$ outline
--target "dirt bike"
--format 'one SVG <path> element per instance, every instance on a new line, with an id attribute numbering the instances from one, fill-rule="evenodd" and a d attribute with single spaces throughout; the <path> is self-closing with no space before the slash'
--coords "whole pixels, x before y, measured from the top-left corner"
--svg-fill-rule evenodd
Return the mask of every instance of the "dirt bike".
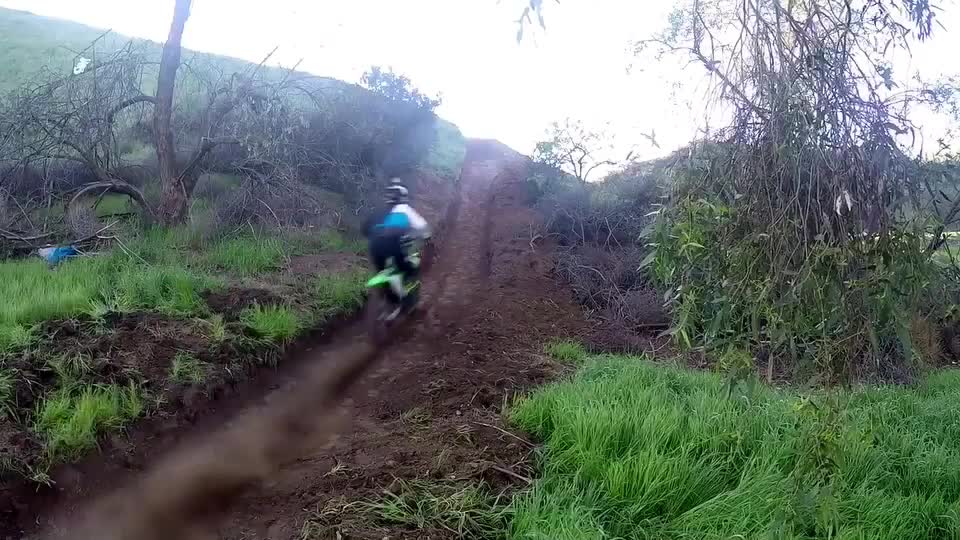
<path id="1" fill-rule="evenodd" d="M 382 343 L 386 338 L 391 327 L 398 323 L 400 319 L 411 312 L 418 304 L 419 299 L 420 279 L 410 283 L 404 283 L 403 274 L 399 271 L 391 257 L 383 271 L 376 274 L 366 283 L 367 293 L 366 316 L 370 336 L 373 343 Z M 413 251 L 406 257 L 414 265 L 420 266 L 420 255 L 418 251 Z"/>

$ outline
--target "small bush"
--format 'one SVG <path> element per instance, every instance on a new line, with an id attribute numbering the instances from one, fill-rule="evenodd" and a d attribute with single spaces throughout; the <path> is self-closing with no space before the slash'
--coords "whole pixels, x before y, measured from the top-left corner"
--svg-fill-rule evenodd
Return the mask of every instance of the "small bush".
<path id="1" fill-rule="evenodd" d="M 144 405 L 140 390 L 132 384 L 126 387 L 114 385 L 94 386 L 59 390 L 49 395 L 39 404 L 35 419 L 34 430 L 43 438 L 48 455 L 54 462 L 79 458 L 83 453 L 96 445 L 97 436 L 105 431 L 121 429 L 129 422 L 142 414 Z"/>
<path id="2" fill-rule="evenodd" d="M 548 343 L 545 348 L 545 352 L 554 359 L 565 362 L 578 363 L 582 362 L 587 356 L 587 352 L 581 343 L 575 341 L 565 340 L 559 340 Z"/>
<path id="3" fill-rule="evenodd" d="M 364 271 L 351 272 L 321 276 L 316 279 L 313 288 L 314 307 L 316 317 L 322 322 L 337 316 L 354 312 L 363 306 L 365 291 L 365 283 L 368 276 Z"/>
<path id="4" fill-rule="evenodd" d="M 170 377 L 174 382 L 185 384 L 198 384 L 204 381 L 209 372 L 209 365 L 199 360 L 189 353 L 180 351 L 176 354 L 171 364 Z"/>
<path id="5" fill-rule="evenodd" d="M 770 356 L 786 358 L 790 369 L 808 365 L 837 378 L 850 378 L 862 367 L 871 370 L 866 374 L 895 379 L 916 369 L 917 351 L 910 332 L 912 322 L 919 316 L 946 317 L 950 299 L 959 293 L 954 279 L 942 270 L 926 251 L 926 238 L 906 228 L 892 229 L 879 236 L 847 240 L 843 246 L 814 240 L 784 268 L 783 254 L 770 250 L 766 233 L 745 232 L 737 217 L 737 208 L 705 199 L 684 199 L 664 215 L 655 232 L 655 256 L 650 259 L 652 272 L 669 294 L 674 316 L 672 331 L 681 347 L 723 347 L 730 345 L 753 351 L 761 343 L 768 344 Z"/>
<path id="6" fill-rule="evenodd" d="M 287 342 L 293 339 L 302 329 L 302 322 L 299 316 L 288 307 L 279 305 L 263 306 L 257 304 L 245 310 L 241 315 L 240 320 L 258 337 L 275 342 Z"/>

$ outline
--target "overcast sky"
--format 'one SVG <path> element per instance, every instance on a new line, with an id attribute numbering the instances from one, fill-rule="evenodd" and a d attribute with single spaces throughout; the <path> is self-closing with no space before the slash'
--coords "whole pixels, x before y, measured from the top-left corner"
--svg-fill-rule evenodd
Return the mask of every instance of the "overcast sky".
<path id="1" fill-rule="evenodd" d="M 634 60 L 628 44 L 663 28 L 673 0 L 564 0 L 559 4 L 544 0 L 547 30 L 529 33 L 522 43 L 516 43 L 516 20 L 525 3 L 521 0 L 196 0 L 183 41 L 186 47 L 258 61 L 276 46 L 275 59 L 286 66 L 302 60 L 301 69 L 354 82 L 371 65 L 392 66 L 429 93 L 441 92 L 445 102 L 438 113 L 459 125 L 467 136 L 497 138 L 526 153 L 550 122 L 572 116 L 594 126 L 610 126 L 624 155 L 628 147 L 649 158 L 688 142 L 704 124 L 703 106 L 690 107 L 682 101 L 696 95 L 696 88 L 684 88 L 678 100 L 670 83 L 677 79 L 679 64 L 641 65 L 627 73 L 626 67 Z M 163 42 L 168 30 L 174 0 L 0 0 L 0 6 L 68 19 L 130 35 Z M 941 31 L 935 42 L 916 49 L 907 69 L 921 69 L 927 77 L 954 68 L 960 35 Z M 653 149 L 638 133 L 655 131 L 662 150 Z M 951 2 L 940 19 L 952 30 L 954 6 Z"/>

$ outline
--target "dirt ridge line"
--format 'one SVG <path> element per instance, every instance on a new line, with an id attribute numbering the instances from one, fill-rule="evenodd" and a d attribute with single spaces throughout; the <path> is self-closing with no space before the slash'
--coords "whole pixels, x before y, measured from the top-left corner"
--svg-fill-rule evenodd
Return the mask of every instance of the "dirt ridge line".
<path id="1" fill-rule="evenodd" d="M 275 474 L 283 465 L 301 455 L 309 448 L 324 444 L 338 430 L 337 406 L 349 391 L 371 368 L 418 317 L 410 317 L 394 327 L 386 339 L 375 346 L 363 341 L 357 349 L 339 357 L 299 364 L 299 383 L 288 393 L 282 394 L 264 408 L 250 407 L 228 426 L 189 444 L 177 447 L 148 472 L 91 506 L 87 515 L 78 525 L 74 538 L 114 540 L 156 540 L 172 538 L 192 538 L 227 512 L 233 502 L 251 488 Z M 437 244 L 454 234 L 461 204 L 460 181 L 441 219 Z M 431 296 L 442 296 L 447 281 L 442 278 Z M 438 253 L 433 251 L 424 274 L 429 275 Z M 304 411 L 320 411 L 315 415 L 304 414 Z"/>

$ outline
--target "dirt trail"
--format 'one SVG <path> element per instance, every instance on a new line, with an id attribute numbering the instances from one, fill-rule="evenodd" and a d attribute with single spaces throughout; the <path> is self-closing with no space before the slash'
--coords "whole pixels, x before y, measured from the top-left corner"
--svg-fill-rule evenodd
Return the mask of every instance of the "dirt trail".
<path id="1" fill-rule="evenodd" d="M 503 403 L 517 392 L 544 381 L 555 369 L 538 351 L 548 337 L 578 335 L 586 324 L 566 291 L 547 276 L 551 267 L 549 250 L 531 245 L 528 224 L 537 216 L 523 204 L 526 160 L 494 141 L 470 141 L 457 200 L 451 205 L 436 264 L 424 284 L 424 303 L 431 308 L 425 317 L 411 322 L 385 351 L 374 351 L 365 343 L 358 323 L 340 330 L 336 335 L 303 351 L 300 358 L 257 385 L 221 402 L 218 411 L 198 420 L 191 428 L 135 441 L 135 446 L 146 445 L 137 458 L 118 463 L 109 457 L 78 467 L 74 481 L 61 482 L 60 490 L 22 502 L 21 528 L 43 528 L 53 536 L 76 536 L 70 528 L 85 513 L 91 497 L 138 479 L 136 470 L 185 438 L 200 437 L 219 425 L 227 426 L 215 444 L 199 443 L 163 462 L 139 482 L 150 489 L 126 491 L 108 507 L 107 515 L 140 517 L 153 505 L 172 513 L 157 512 L 148 526 L 155 533 L 186 512 L 198 516 L 221 510 L 224 489 L 234 493 L 252 487 L 204 537 L 283 540 L 301 537 L 308 519 L 311 538 L 449 537 L 449 531 L 397 531 L 373 521 L 349 502 L 374 499 L 396 479 L 481 479 L 496 486 L 510 484 L 523 475 L 529 445 L 503 432 L 498 413 Z M 194 499 L 169 500 L 192 481 Z M 377 369 L 353 382 L 380 355 Z"/>

